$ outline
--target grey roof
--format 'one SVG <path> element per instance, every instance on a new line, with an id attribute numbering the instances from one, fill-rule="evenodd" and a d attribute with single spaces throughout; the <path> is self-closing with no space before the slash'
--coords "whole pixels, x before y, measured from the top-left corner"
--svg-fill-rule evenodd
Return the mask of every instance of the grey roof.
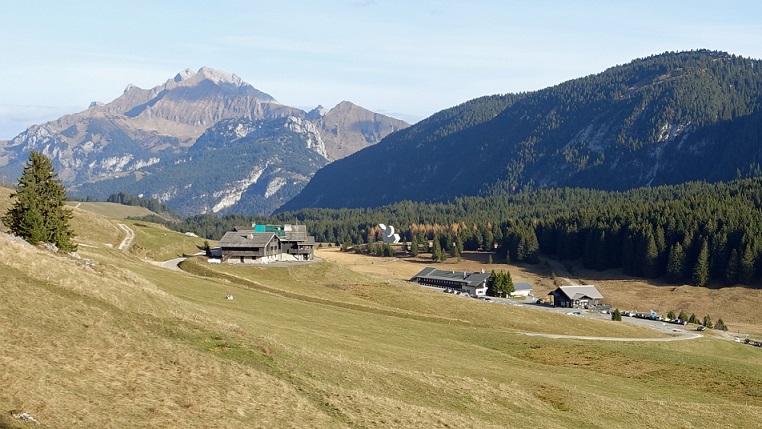
<path id="1" fill-rule="evenodd" d="M 570 299 L 574 300 L 586 297 L 592 299 L 603 299 L 603 295 L 592 285 L 580 285 L 578 286 L 561 286 L 553 292 L 560 291 Z"/>
<path id="2" fill-rule="evenodd" d="M 527 283 L 514 283 L 514 289 L 515 291 L 524 290 L 533 290 L 532 286 Z"/>
<path id="3" fill-rule="evenodd" d="M 419 279 L 446 280 L 459 282 L 469 286 L 477 286 L 489 278 L 490 274 L 481 272 L 471 273 L 459 271 L 449 271 L 434 269 L 436 268 L 427 267 L 421 271 L 411 279 L 415 280 Z"/>
<path id="4" fill-rule="evenodd" d="M 285 226 L 284 224 L 285 238 L 286 241 L 305 241 L 308 239 L 306 225 L 294 225 L 286 224 Z M 313 238 L 313 244 L 314 242 L 314 236 Z"/>
<path id="5" fill-rule="evenodd" d="M 219 242 L 218 245 L 222 248 L 240 248 L 265 247 L 275 237 L 275 233 L 259 233 L 251 231 L 232 231 L 226 233 Z"/>

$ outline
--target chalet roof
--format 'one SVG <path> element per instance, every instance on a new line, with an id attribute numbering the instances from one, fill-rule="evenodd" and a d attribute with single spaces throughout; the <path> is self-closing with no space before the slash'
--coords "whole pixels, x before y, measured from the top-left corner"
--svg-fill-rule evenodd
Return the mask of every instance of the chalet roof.
<path id="1" fill-rule="evenodd" d="M 227 232 L 218 243 L 220 248 L 239 248 L 262 247 L 267 246 L 276 235 L 273 233 L 265 233 L 249 231 L 243 230 L 245 231 L 235 231 Z"/>
<path id="2" fill-rule="evenodd" d="M 527 283 L 522 283 L 524 282 L 520 283 L 514 283 L 514 289 L 515 291 L 524 290 L 529 290 L 529 291 L 533 290 L 532 286 Z"/>
<path id="3" fill-rule="evenodd" d="M 250 232 L 259 233 L 274 233 L 281 241 L 296 242 L 304 242 L 310 240 L 314 245 L 314 237 L 308 236 L 306 225 L 293 225 L 289 224 L 277 225 L 254 224 L 246 226 L 234 226 L 234 232 L 246 233 Z"/>
<path id="4" fill-rule="evenodd" d="M 285 233 L 285 241 L 295 241 L 300 242 L 308 240 L 308 237 L 312 237 L 312 241 L 314 244 L 314 237 L 308 236 L 307 237 L 307 232 L 306 225 L 291 225 L 287 224 L 283 225 Z"/>
<path id="5" fill-rule="evenodd" d="M 472 273 L 457 271 L 447 271 L 435 269 L 436 268 L 427 267 L 414 276 L 411 280 L 424 280 L 428 279 L 435 280 L 444 280 L 457 282 L 469 286 L 477 286 L 479 285 L 489 278 L 490 274 L 478 272 Z"/>
<path id="6" fill-rule="evenodd" d="M 592 285 L 581 285 L 577 286 L 561 286 L 557 288 L 557 289 L 550 293 L 556 295 L 560 293 L 572 300 L 577 300 L 586 297 L 590 299 L 603 299 L 603 295 Z"/>

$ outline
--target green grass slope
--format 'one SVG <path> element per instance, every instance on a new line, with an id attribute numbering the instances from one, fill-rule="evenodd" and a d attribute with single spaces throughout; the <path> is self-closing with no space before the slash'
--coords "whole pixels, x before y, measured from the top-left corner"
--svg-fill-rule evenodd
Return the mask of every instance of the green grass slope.
<path id="1" fill-rule="evenodd" d="M 212 266 L 202 261 L 186 261 L 187 272 L 162 269 L 129 252 L 119 252 L 115 247 L 122 238 L 113 221 L 75 209 L 75 225 L 81 241 L 80 257 L 94 259 L 95 265 L 0 237 L 0 415 L 14 409 L 29 412 L 46 427 L 256 427 L 373 428 L 392 427 L 567 428 L 590 427 L 754 427 L 762 416 L 762 350 L 712 338 L 665 343 L 597 342 L 528 337 L 517 332 L 588 333 L 628 337 L 657 335 L 613 322 L 597 322 L 456 298 L 401 282 L 372 279 L 329 263 L 278 269 Z M 181 235 L 168 235 L 158 226 L 147 224 L 136 229 L 136 245 L 150 253 Z"/>
<path id="2" fill-rule="evenodd" d="M 74 207 L 110 218 L 115 218 L 140 217 L 155 214 L 146 208 L 137 206 L 132 206 L 108 202 L 67 202 L 69 206 Z"/>

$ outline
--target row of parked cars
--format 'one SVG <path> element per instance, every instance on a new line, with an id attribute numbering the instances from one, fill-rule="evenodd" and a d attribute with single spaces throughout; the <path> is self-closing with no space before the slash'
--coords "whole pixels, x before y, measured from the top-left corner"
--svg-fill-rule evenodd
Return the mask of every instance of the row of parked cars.
<path id="1" fill-rule="evenodd" d="M 679 319 L 671 319 L 656 315 L 655 313 L 643 313 L 631 311 L 626 311 L 622 312 L 622 316 L 634 317 L 637 318 L 650 320 L 659 321 L 681 325 L 686 325 L 689 323 L 685 320 Z"/>

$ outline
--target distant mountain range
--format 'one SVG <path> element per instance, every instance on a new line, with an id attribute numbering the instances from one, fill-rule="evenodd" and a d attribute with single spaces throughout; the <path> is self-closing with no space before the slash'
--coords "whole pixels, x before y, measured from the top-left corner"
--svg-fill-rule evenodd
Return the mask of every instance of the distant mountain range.
<path id="1" fill-rule="evenodd" d="M 151 90 L 129 85 L 121 96 L 107 104 L 93 102 L 87 110 L 31 127 L 0 147 L 0 176 L 18 177 L 31 149 L 40 151 L 53 159 L 57 172 L 72 194 L 102 198 L 114 192 L 126 191 L 160 199 L 184 214 L 233 211 L 267 214 L 297 193 L 319 167 L 380 141 L 386 135 L 409 126 L 403 121 L 377 114 L 345 101 L 328 111 L 321 107 L 308 112 L 279 103 L 271 96 L 256 89 L 233 74 L 204 67 L 195 72 L 186 70 Z"/>
<path id="2" fill-rule="evenodd" d="M 656 55 L 534 92 L 481 97 L 438 113 L 367 148 L 322 168 L 299 194 L 280 208 L 279 212 L 309 207 L 374 207 L 403 200 L 446 201 L 458 196 L 509 193 L 529 188 L 570 186 L 614 190 L 698 180 L 715 181 L 762 175 L 762 62 L 719 52 L 702 50 Z"/>

